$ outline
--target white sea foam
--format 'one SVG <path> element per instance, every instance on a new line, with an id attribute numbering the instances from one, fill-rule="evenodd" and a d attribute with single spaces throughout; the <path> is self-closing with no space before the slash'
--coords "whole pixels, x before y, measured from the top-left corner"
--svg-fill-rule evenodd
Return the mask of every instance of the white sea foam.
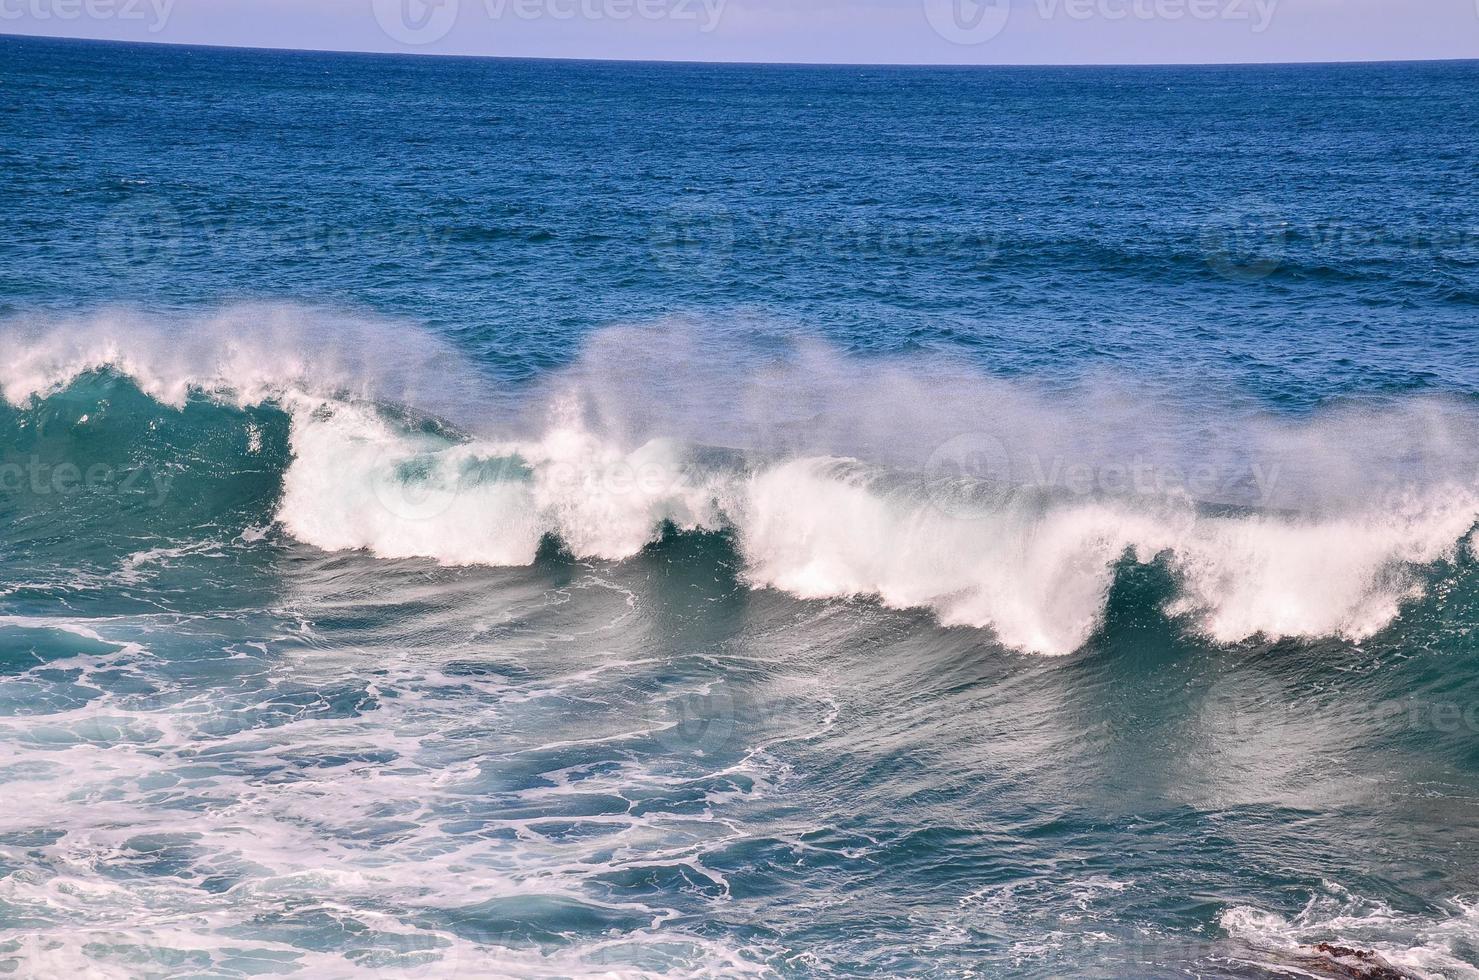
<path id="1" fill-rule="evenodd" d="M 280 520 L 299 539 L 330 549 L 361 548 L 385 557 L 424 556 L 449 564 L 526 564 L 533 561 L 542 534 L 555 535 L 578 557 L 624 560 L 657 538 L 665 521 L 684 529 L 734 529 L 750 583 L 812 599 L 869 596 L 895 608 L 929 608 L 947 625 L 990 627 L 1009 646 L 1050 654 L 1070 653 L 1085 642 L 1099 623 L 1117 562 L 1126 555 L 1144 563 L 1164 554 L 1183 586 L 1170 612 L 1188 617 L 1219 643 L 1256 636 L 1365 638 L 1382 629 L 1421 588 L 1415 568 L 1454 555 L 1479 514 L 1479 498 L 1471 489 L 1447 485 L 1369 509 L 1321 515 L 1210 511 L 1182 498 L 1091 498 L 995 493 L 983 486 L 977 508 L 941 507 L 938 485 L 906 480 L 856 460 L 808 457 L 728 469 L 698 466 L 671 443 L 655 440 L 628 452 L 576 428 L 556 428 L 540 443 L 428 445 L 428 437 L 405 435 L 354 407 L 294 416 L 294 462 L 287 472 Z"/>
<path id="2" fill-rule="evenodd" d="M 379 652 L 377 682 L 359 687 L 375 708 L 360 715 L 326 715 L 313 707 L 283 710 L 285 690 L 259 689 L 256 700 L 171 689 L 155 694 L 104 694 L 95 701 L 0 725 L 7 742 L 7 807 L 0 815 L 0 855 L 27 868 L 0 880 L 0 900 L 27 915 L 28 928 L 0 936 L 0 968 L 24 975 L 142 976 L 237 972 L 249 962 L 271 961 L 282 975 L 309 977 L 477 978 L 758 976 L 766 972 L 742 951 L 664 923 L 672 911 L 634 898 L 604 900 L 583 886 L 600 874 L 678 867 L 722 881 L 703 861 L 732 831 L 720 822 L 702 822 L 684 810 L 684 789 L 729 782 L 706 772 L 669 773 L 637 763 L 599 738 L 585 739 L 588 772 L 551 772 L 493 807 L 466 805 L 491 799 L 484 767 L 489 759 L 540 759 L 567 743 L 547 707 L 573 695 L 593 703 L 608 671 L 632 667 L 604 662 L 588 671 L 514 684 L 443 674 L 390 648 Z M 519 928 L 525 917 L 565 909 L 614 914 L 633 925 L 616 935 L 542 948 Z M 588 776 L 587 794 L 632 792 L 647 802 L 643 812 L 534 814 L 553 789 Z M 301 680 L 306 669 L 341 678 L 362 668 L 364 652 L 319 648 L 287 671 Z M 66 629 L 79 635 L 136 634 L 140 622 L 19 620 L 8 625 L 26 629 Z M 327 919 L 345 928 L 323 930 L 328 949 L 260 925 L 276 917 L 311 927 Z M 470 937 L 429 923 L 450 908 L 488 926 Z M 448 834 L 445 820 L 477 816 L 488 834 Z M 180 862 L 174 874 L 135 874 L 156 855 Z M 276 778 L 305 758 L 323 759 L 310 778 Z M 487 903 L 517 905 L 506 927 Z M 398 760 L 389 766 L 358 760 L 370 750 Z M 626 718 L 601 716 L 592 723 L 622 727 Z M 654 804 L 660 792 L 675 796 L 671 810 Z M 581 834 L 544 833 L 574 823 Z M 501 728 L 516 711 L 528 724 Z M 127 660 L 114 660 L 110 672 L 130 670 Z M 134 645 L 105 639 L 123 654 Z M 208 887 L 223 877 L 231 888 Z"/>
<path id="3" fill-rule="evenodd" d="M 1277 637 L 1337 634 L 1359 639 L 1376 632 L 1396 615 L 1399 602 L 1416 588 L 1403 565 L 1429 563 L 1450 552 L 1475 521 L 1476 497 L 1462 494 L 1393 513 L 1320 520 L 1268 515 L 1208 516 L 1186 501 L 1082 500 L 1047 503 L 1021 499 L 964 518 L 942 512 L 925 499 L 880 494 L 836 463 L 797 460 L 757 477 L 741 530 L 753 580 L 810 597 L 874 594 L 892 606 L 933 608 L 947 624 L 994 627 L 1004 643 L 1044 653 L 1069 653 L 1084 642 L 1097 624 L 1117 560 L 1126 554 L 1143 563 L 1164 552 L 1185 581 L 1173 611 L 1197 616 L 1203 629 L 1220 642 L 1232 642 L 1261 633 Z"/>
<path id="4" fill-rule="evenodd" d="M 0 366 L 0 390 L 14 403 L 55 391 L 82 373 L 112 366 L 166 404 L 181 405 L 195 389 L 242 402 L 272 400 L 290 412 L 292 461 L 285 471 L 278 520 L 294 537 L 329 550 L 361 549 L 386 558 L 426 557 L 447 564 L 528 565 L 547 534 L 579 557 L 621 560 L 657 539 L 663 528 L 733 531 L 751 584 L 814 599 L 872 596 L 890 607 L 930 609 L 947 625 L 991 628 L 1008 646 L 1055 655 L 1080 648 L 1100 622 L 1118 561 L 1164 558 L 1181 580 L 1171 611 L 1221 643 L 1254 637 L 1369 636 L 1385 627 L 1421 589 L 1420 567 L 1456 555 L 1479 516 L 1479 454 L 1472 406 L 1431 399 L 1344 408 L 1300 421 L 1278 420 L 1240 406 L 1180 404 L 1132 383 L 1087 382 L 1069 397 L 932 361 L 860 362 L 803 342 L 669 326 L 598 333 L 581 359 L 516 400 L 486 387 L 440 343 L 409 327 L 280 308 L 244 308 L 193 323 L 116 316 L 0 326 L 18 352 Z M 388 401 L 444 411 L 468 436 L 418 429 L 376 407 Z"/>
<path id="5" fill-rule="evenodd" d="M 1328 975 L 1335 966 L 1369 966 L 1345 953 L 1318 950 L 1318 943 L 1336 949 L 1374 953 L 1402 974 L 1426 980 L 1479 980 L 1479 971 L 1468 959 L 1474 937 L 1479 934 L 1479 906 L 1469 899 L 1453 899 L 1444 911 L 1431 914 L 1402 913 L 1380 902 L 1363 899 L 1335 883 L 1326 882 L 1298 913 L 1290 917 L 1246 906 L 1231 907 L 1221 914 L 1222 929 L 1253 951 L 1248 961 L 1267 965 L 1282 973 L 1294 968 L 1324 967 L 1308 975 Z"/>
<path id="6" fill-rule="evenodd" d="M 293 410 L 293 462 L 286 472 L 279 521 L 299 539 L 332 550 L 362 548 L 382 557 L 430 557 L 447 564 L 523 565 L 533 562 L 543 534 L 555 534 L 575 555 L 611 559 L 626 559 L 654 540 L 664 521 L 689 529 L 719 527 L 715 483 L 693 482 L 685 475 L 678 447 L 657 439 L 628 452 L 574 426 L 555 425 L 540 442 L 453 442 L 438 436 L 406 433 L 365 405 L 298 401 Z"/>

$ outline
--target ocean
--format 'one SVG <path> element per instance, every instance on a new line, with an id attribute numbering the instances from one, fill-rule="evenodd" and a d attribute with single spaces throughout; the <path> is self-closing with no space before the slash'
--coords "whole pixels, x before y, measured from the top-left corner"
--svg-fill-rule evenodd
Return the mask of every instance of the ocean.
<path id="1" fill-rule="evenodd" d="M 0 38 L 0 969 L 25 977 L 1479 977 L 1479 343 L 1479 63 L 1173 68 L 878 68 L 517 61 L 276 52 Z"/>

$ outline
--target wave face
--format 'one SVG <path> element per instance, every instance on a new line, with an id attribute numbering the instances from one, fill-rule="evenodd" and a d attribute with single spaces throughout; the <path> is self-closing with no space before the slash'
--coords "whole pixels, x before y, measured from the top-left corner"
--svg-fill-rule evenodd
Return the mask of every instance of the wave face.
<path id="1" fill-rule="evenodd" d="M 327 551 L 362 550 L 381 558 L 428 558 L 445 565 L 530 566 L 548 538 L 577 559 L 628 560 L 669 533 L 729 532 L 748 583 L 809 599 L 874 598 L 889 608 L 930 610 L 943 625 L 987 629 L 1009 648 L 1056 656 L 1080 650 L 1100 625 L 1122 563 L 1163 564 L 1178 583 L 1163 611 L 1217 643 L 1326 636 L 1358 641 L 1384 630 L 1422 591 L 1433 566 L 1458 560 L 1479 517 L 1479 461 L 1472 403 L 1418 399 L 1283 421 L 1224 405 L 1218 432 L 1195 431 L 1191 407 L 1101 382 L 1069 397 L 927 361 L 856 361 L 788 337 L 769 338 L 762 366 L 748 372 L 730 366 L 756 364 L 755 337 L 720 337 L 687 323 L 616 329 L 597 337 L 574 365 L 526 391 L 497 394 L 443 345 L 403 325 L 333 318 L 303 310 L 243 308 L 202 321 L 156 321 L 124 316 L 11 325 L 17 351 L 0 374 L 0 390 L 17 410 L 41 411 L 83 378 L 119 374 L 165 409 L 273 410 L 288 419 L 274 510 L 257 518 Z M 249 469 L 261 436 L 242 413 L 244 455 L 209 461 L 223 473 Z"/>

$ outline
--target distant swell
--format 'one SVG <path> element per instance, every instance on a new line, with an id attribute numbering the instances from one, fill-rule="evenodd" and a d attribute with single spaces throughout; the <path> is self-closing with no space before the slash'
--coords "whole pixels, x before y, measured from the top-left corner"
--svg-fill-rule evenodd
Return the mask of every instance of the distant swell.
<path id="1" fill-rule="evenodd" d="M 1 326 L 16 351 L 0 369 L 0 387 L 11 406 L 33 406 L 93 372 L 118 371 L 161 404 L 178 408 L 200 399 L 277 406 L 289 416 L 288 448 L 273 516 L 296 539 L 327 550 L 361 549 L 384 558 L 424 557 L 449 565 L 530 565 L 548 535 L 577 557 L 621 561 L 656 541 L 667 530 L 732 532 L 748 584 L 814 600 L 869 596 L 890 607 L 929 609 L 945 625 L 991 629 L 1007 647 L 1061 655 L 1081 647 L 1101 624 L 1117 564 L 1164 561 L 1179 587 L 1166 611 L 1221 644 L 1257 637 L 1368 637 L 1388 626 L 1424 588 L 1422 569 L 1470 550 L 1479 507 L 1471 407 L 1459 404 L 1388 406 L 1383 414 L 1282 425 L 1229 422 L 1223 436 L 1189 436 L 1171 405 L 1149 414 L 1124 409 L 1127 392 L 1088 392 L 1091 409 L 1072 416 L 1032 391 L 978 375 L 954 385 L 966 400 L 943 407 L 927 394 L 942 368 L 894 363 L 865 365 L 816 349 L 793 350 L 735 373 L 727 356 L 677 373 L 642 366 L 631 345 L 648 339 L 647 358 L 669 356 L 691 332 L 616 331 L 593 342 L 588 356 L 547 384 L 514 394 L 496 390 L 442 346 L 409 328 L 282 309 L 246 309 L 181 324 L 115 316 Z M 1234 461 L 1238 456 L 1290 464 L 1280 498 L 1239 502 L 1234 489 L 1208 500 L 1175 485 L 1153 492 L 1044 482 L 1045 458 L 1061 465 L 1129 458 L 1183 473 L 1199 457 Z M 1133 449 L 1121 440 L 1119 416 L 1145 419 Z M 1020 458 L 1023 444 L 1033 446 L 1037 480 Z M 963 454 L 950 448 L 964 422 L 969 433 Z M 861 386 L 872 402 L 847 402 Z M 1003 458 L 981 460 L 983 445 Z"/>

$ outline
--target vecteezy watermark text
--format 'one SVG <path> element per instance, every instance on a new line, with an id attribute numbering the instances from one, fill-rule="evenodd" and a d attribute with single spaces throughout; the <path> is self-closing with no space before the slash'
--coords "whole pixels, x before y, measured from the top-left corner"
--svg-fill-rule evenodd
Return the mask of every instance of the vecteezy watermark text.
<path id="1" fill-rule="evenodd" d="M 1269 202 L 1246 198 L 1221 213 L 1205 219 L 1198 230 L 1199 246 L 1208 266 L 1221 277 L 1248 282 L 1265 279 L 1293 260 L 1327 262 L 1414 260 L 1471 263 L 1479 258 L 1479 227 L 1468 223 L 1438 224 L 1416 222 L 1388 225 L 1335 218 L 1291 218 Z"/>
<path id="2" fill-rule="evenodd" d="M 1278 0 L 1032 0 L 1031 4 L 1020 6 L 1018 16 L 1032 16 L 1043 21 L 1065 20 L 1080 22 L 1093 20 L 1109 22 L 1134 21 L 1216 21 L 1246 24 L 1251 32 L 1257 34 L 1267 30 L 1273 19 Z M 922 0 L 927 20 L 938 35 L 950 42 L 965 45 L 982 44 L 1004 32 L 1013 14 L 1012 0 Z"/>
<path id="3" fill-rule="evenodd" d="M 1322 727 L 1338 724 L 1440 734 L 1479 734 L 1479 702 L 1431 701 L 1413 696 L 1377 700 L 1320 704 L 1270 704 L 1266 699 L 1255 696 L 1227 693 L 1213 695 L 1203 706 L 1204 716 L 1216 719 L 1217 724 L 1233 734 L 1252 734 L 1261 726 L 1282 725 L 1291 717 L 1321 723 Z"/>
<path id="4" fill-rule="evenodd" d="M 1087 459 L 1061 454 L 1013 451 L 991 433 L 967 433 L 951 438 L 936 448 L 924 465 L 925 475 L 932 481 L 931 500 L 937 507 L 967 518 L 979 510 L 975 485 L 1015 486 L 1077 495 L 1183 497 L 1206 501 L 1236 501 L 1264 507 L 1272 502 L 1282 474 L 1281 462 L 1252 459 L 1236 463 L 1204 462 L 1184 464 L 1137 455 L 1115 459 Z"/>
<path id="5" fill-rule="evenodd" d="M 500 20 L 508 16 L 524 20 L 550 19 L 557 20 L 667 20 L 696 22 L 701 33 L 708 33 L 716 28 L 726 0 L 484 0 L 484 7 L 490 19 Z"/>
<path id="6" fill-rule="evenodd" d="M 148 467 L 117 468 L 107 463 L 96 463 L 86 466 L 68 462 L 55 463 L 36 458 L 23 461 L 0 461 L 0 495 L 71 495 L 85 493 L 110 493 L 143 495 L 147 506 L 156 508 L 162 505 L 173 482 L 173 475 Z"/>
<path id="7" fill-rule="evenodd" d="M 0 0 L 0 21 L 17 21 L 23 19 L 42 23 L 52 21 L 72 22 L 84 20 L 145 21 L 149 33 L 157 33 L 165 27 L 175 5 L 175 0 Z"/>
<path id="8" fill-rule="evenodd" d="M 452 228 L 427 221 L 393 221 L 352 224 L 337 223 L 319 216 L 261 226 L 238 217 L 208 214 L 187 216 L 163 195 L 147 193 L 128 198 L 111 207 L 84 235 L 92 235 L 100 261 L 114 273 L 133 273 L 148 268 L 165 271 L 181 254 L 234 261 L 243 243 L 249 243 L 255 260 L 266 262 L 315 262 L 346 253 L 415 263 L 422 269 L 436 268 L 452 244 Z"/>
<path id="9" fill-rule="evenodd" d="M 1184 20 L 1247 22 L 1254 33 L 1261 33 L 1270 26 L 1278 0 L 1033 0 L 1036 11 L 1045 19 L 1057 18 L 1060 10 L 1068 19 L 1080 21 L 1098 19 L 1109 21 L 1135 20 L 1146 21 L 1173 21 Z"/>
<path id="10" fill-rule="evenodd" d="M 865 217 L 812 221 L 777 213 L 736 211 L 721 205 L 681 205 L 653 215 L 648 225 L 648 238 L 655 263 L 672 271 L 718 271 L 730 268 L 737 259 L 795 256 L 814 261 L 843 261 L 851 263 L 864 259 L 879 259 L 901 264 L 919 261 L 948 261 L 958 269 L 979 269 L 996 261 L 1000 252 L 996 230 L 987 226 L 949 223 L 910 223 Z"/>
<path id="11" fill-rule="evenodd" d="M 694 24 L 700 33 L 708 34 L 717 28 L 727 0 L 481 0 L 482 12 L 488 21 L 497 24 L 512 21 L 664 21 Z M 430 44 L 445 38 L 458 22 L 462 7 L 460 0 L 371 0 L 374 17 L 384 33 L 397 42 L 413 46 Z"/>

